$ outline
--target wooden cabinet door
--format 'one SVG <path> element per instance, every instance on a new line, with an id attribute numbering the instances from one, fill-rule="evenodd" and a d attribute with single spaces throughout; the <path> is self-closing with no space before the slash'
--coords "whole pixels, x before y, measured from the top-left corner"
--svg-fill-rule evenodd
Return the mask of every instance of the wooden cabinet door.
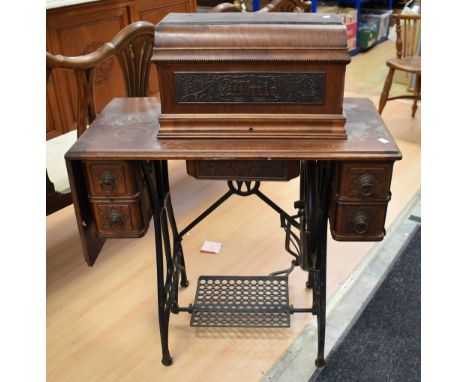
<path id="1" fill-rule="evenodd" d="M 60 113 L 56 106 L 57 104 L 57 99 L 55 91 L 53 87 L 52 77 L 47 83 L 46 92 L 46 138 L 47 140 L 58 136 L 64 134 L 63 128 L 63 124 L 60 117 Z"/>
<path id="2" fill-rule="evenodd" d="M 169 13 L 185 13 L 196 12 L 196 0 L 142 0 L 135 3 L 137 16 L 139 20 L 148 21 L 154 24 L 156 24 Z M 153 94 L 159 91 L 159 87 L 156 69 L 154 63 L 150 71 L 149 88 L 149 93 Z"/>
<path id="3" fill-rule="evenodd" d="M 120 4 L 108 9 L 101 7 L 83 7 L 66 12 L 51 13 L 47 15 L 47 30 L 49 43 L 47 49 L 50 53 L 71 56 L 77 56 L 92 52 L 113 38 L 123 28 L 130 23 L 129 14 L 129 7 Z M 76 80 L 72 71 L 55 70 L 52 75 L 53 89 L 56 94 L 56 99 L 48 98 L 48 102 L 56 101 L 62 125 L 61 129 L 50 126 L 48 130 L 67 132 L 76 128 L 77 98 Z M 96 107 L 98 113 L 112 98 L 125 95 L 124 85 L 118 61 L 115 57 L 111 57 L 97 67 L 95 81 Z"/>

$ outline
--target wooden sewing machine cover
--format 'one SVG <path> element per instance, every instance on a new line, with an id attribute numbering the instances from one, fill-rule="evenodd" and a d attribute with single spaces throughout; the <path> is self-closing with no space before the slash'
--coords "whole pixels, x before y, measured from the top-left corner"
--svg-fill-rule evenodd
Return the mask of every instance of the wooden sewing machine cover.
<path id="1" fill-rule="evenodd" d="M 350 60 L 347 48 L 347 31 L 340 18 L 332 14 L 273 13 L 224 13 L 168 14 L 156 27 L 152 60 L 157 66 L 161 90 L 161 107 L 159 139 L 170 138 L 308 138 L 346 139 L 345 119 L 343 104 L 345 69 Z"/>

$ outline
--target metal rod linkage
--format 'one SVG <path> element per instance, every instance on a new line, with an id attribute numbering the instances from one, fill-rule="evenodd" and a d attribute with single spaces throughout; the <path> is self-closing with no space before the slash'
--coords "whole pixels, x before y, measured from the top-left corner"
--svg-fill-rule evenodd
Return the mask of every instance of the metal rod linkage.
<path id="1" fill-rule="evenodd" d="M 229 190 L 201 214 L 179 233 L 179 237 L 182 238 L 188 232 L 204 219 L 224 202 L 231 196 L 233 195 L 233 191 Z"/>

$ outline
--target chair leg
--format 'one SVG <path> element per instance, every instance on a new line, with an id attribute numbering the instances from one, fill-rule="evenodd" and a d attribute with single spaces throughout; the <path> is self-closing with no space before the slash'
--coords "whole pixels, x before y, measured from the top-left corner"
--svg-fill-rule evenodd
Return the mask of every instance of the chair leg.
<path id="1" fill-rule="evenodd" d="M 421 76 L 419 75 L 418 74 L 416 80 L 415 97 L 413 102 L 412 111 L 412 117 L 416 117 L 415 116 L 417 109 L 417 103 L 419 99 L 420 101 L 421 91 Z"/>
<path id="2" fill-rule="evenodd" d="M 386 104 L 389 94 L 392 83 L 394 73 L 395 69 L 394 68 L 390 68 L 387 76 L 385 82 L 381 96 L 379 104 L 379 114 L 382 114 L 382 112 Z"/>

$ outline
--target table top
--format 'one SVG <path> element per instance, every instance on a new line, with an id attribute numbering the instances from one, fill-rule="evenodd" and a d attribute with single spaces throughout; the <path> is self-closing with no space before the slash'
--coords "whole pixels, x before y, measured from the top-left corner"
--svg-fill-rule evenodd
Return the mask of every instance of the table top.
<path id="1" fill-rule="evenodd" d="M 371 101 L 364 98 L 344 98 L 344 110 L 347 117 L 346 127 L 348 139 L 266 139 L 258 138 L 236 139 L 156 139 L 159 126 L 160 103 L 157 98 L 147 98 L 115 98 L 110 102 L 86 131 L 64 156 L 71 160 L 149 160 L 172 159 L 293 159 L 316 160 L 398 160 L 402 158 L 401 152 Z"/>

